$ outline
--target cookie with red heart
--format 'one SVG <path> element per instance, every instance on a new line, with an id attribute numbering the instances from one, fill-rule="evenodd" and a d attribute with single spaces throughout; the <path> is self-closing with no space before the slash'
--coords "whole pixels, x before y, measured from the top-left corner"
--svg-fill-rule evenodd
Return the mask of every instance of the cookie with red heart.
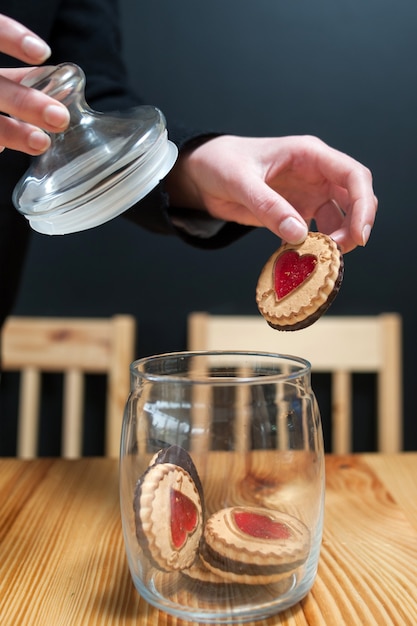
<path id="1" fill-rule="evenodd" d="M 292 515 L 259 507 L 238 507 L 223 509 L 215 513 L 207 520 L 200 548 L 200 558 L 205 567 L 214 574 L 228 582 L 259 585 L 279 582 L 290 576 L 305 563 L 310 551 L 310 531 L 304 523 Z"/>
<path id="2" fill-rule="evenodd" d="M 298 245 L 283 244 L 270 258 L 265 265 L 259 277 L 256 292 L 256 299 L 259 310 L 270 326 L 278 330 L 294 331 L 304 328 L 312 324 L 327 310 L 339 291 L 343 278 L 344 263 L 341 250 L 332 238 L 322 233 L 310 232 L 304 242 Z"/>
<path id="3" fill-rule="evenodd" d="M 165 571 L 175 571 L 190 567 L 195 560 L 203 528 L 204 506 L 202 486 L 195 466 L 189 454 L 180 446 L 171 446 L 162 450 L 152 458 L 151 463 L 138 481 L 135 489 L 134 500 L 135 523 L 138 542 L 153 565 Z"/>

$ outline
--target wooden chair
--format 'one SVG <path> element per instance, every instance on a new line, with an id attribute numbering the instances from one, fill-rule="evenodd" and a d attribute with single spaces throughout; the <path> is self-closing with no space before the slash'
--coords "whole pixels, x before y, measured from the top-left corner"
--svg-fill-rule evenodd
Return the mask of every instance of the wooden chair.
<path id="1" fill-rule="evenodd" d="M 402 449 L 402 322 L 400 314 L 390 313 L 373 316 L 324 316 L 310 327 L 300 331 L 288 332 L 272 330 L 261 316 L 229 316 L 213 315 L 203 312 L 193 312 L 188 317 L 188 348 L 192 350 L 221 349 L 254 350 L 297 355 L 305 358 L 311 362 L 313 372 L 331 372 L 332 386 L 331 398 L 332 412 L 332 451 L 336 453 L 349 453 L 352 445 L 352 373 L 377 373 L 378 432 L 377 437 L 377 450 L 385 452 L 396 452 Z"/>
<path id="2" fill-rule="evenodd" d="M 120 435 L 124 406 L 129 393 L 130 381 L 129 365 L 134 358 L 136 325 L 134 317 L 127 315 L 116 315 L 111 318 L 63 318 L 9 317 L 4 326 L 1 337 L 1 363 L 3 371 L 20 371 L 20 382 L 17 445 L 17 456 L 27 458 L 35 457 L 37 453 L 38 431 L 42 376 L 42 372 L 62 372 L 64 377 L 63 398 L 63 415 L 61 455 L 65 457 L 74 458 L 82 455 L 83 405 L 85 374 L 107 374 L 107 388 L 105 430 L 105 456 L 117 457 L 119 453 Z"/>

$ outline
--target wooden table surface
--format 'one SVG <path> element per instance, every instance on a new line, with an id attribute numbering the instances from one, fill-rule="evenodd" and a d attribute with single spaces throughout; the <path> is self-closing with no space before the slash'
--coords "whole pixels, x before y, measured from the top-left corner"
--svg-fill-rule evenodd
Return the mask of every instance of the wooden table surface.
<path id="1" fill-rule="evenodd" d="M 110 626 L 116 625 L 175 626 L 190 624 L 160 612 L 147 604 L 136 591 L 131 580 L 124 549 L 120 519 L 118 489 L 118 464 L 116 460 L 92 458 L 78 460 L 44 459 L 29 461 L 2 458 L 0 465 L 0 625 L 5 626 Z M 327 456 L 326 461 L 327 480 L 325 526 L 318 576 L 312 590 L 302 602 L 278 615 L 257 623 L 266 626 L 329 626 L 356 625 L 360 626 L 417 625 L 417 452 L 397 455 L 369 454 L 345 456 Z"/>

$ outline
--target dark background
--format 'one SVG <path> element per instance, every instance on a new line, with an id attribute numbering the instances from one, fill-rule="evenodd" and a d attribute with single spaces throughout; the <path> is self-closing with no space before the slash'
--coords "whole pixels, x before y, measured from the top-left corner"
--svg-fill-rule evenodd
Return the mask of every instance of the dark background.
<path id="1" fill-rule="evenodd" d="M 215 0 L 208 2 L 160 0 L 122 0 L 125 54 L 134 86 L 149 103 L 159 106 L 169 120 L 182 121 L 192 127 L 250 135 L 313 134 L 366 164 L 373 171 L 375 190 L 380 202 L 377 221 L 368 245 L 347 255 L 344 284 L 331 310 L 331 314 L 373 314 L 385 311 L 400 311 L 404 324 L 405 449 L 417 449 L 416 413 L 413 404 L 416 367 L 416 243 L 417 51 L 417 3 L 413 0 Z M 187 314 L 193 310 L 208 310 L 216 313 L 257 314 L 254 296 L 259 270 L 280 242 L 270 233 L 260 229 L 221 251 L 198 251 L 177 240 L 147 233 L 120 217 L 94 230 L 62 237 L 34 236 L 15 314 L 43 315 L 108 315 L 118 312 L 132 312 L 139 322 L 137 356 L 185 348 Z"/>

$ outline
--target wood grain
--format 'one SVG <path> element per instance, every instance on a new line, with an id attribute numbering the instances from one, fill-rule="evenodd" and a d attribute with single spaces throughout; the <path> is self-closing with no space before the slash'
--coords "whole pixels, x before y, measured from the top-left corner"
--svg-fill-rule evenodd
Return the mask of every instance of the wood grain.
<path id="1" fill-rule="evenodd" d="M 185 622 L 158 611 L 147 604 L 134 589 L 126 562 L 120 520 L 118 493 L 118 465 L 115 459 L 39 459 L 31 461 L 0 459 L 0 623 L 4 626 L 134 626 L 186 626 Z M 417 454 L 330 456 L 326 459 L 327 479 L 325 527 L 318 577 L 312 590 L 302 602 L 277 616 L 257 623 L 264 626 L 368 626 L 415 626 L 417 613 Z"/>

